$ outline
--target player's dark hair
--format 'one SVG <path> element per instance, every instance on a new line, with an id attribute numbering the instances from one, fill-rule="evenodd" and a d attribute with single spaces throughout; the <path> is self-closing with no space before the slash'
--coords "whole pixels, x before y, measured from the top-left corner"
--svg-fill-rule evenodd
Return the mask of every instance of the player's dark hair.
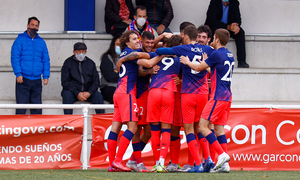
<path id="1" fill-rule="evenodd" d="M 150 31 L 144 31 L 141 36 L 143 40 L 144 38 L 145 40 L 145 38 L 150 40 L 154 40 L 155 36 L 154 38 L 153 32 L 152 34 Z"/>
<path id="2" fill-rule="evenodd" d="M 168 38 L 165 37 L 161 40 L 163 44 L 164 47 L 166 43 L 167 43 L 168 39 Z"/>
<path id="3" fill-rule="evenodd" d="M 210 27 L 207 25 L 200 25 L 198 28 L 198 33 L 203 33 L 203 32 L 207 34 L 208 38 L 211 38 L 212 37 L 212 33 Z"/>
<path id="4" fill-rule="evenodd" d="M 183 34 L 185 35 L 189 35 L 187 36 L 189 37 L 191 41 L 195 41 L 197 38 L 198 32 L 197 28 L 193 25 L 189 25 L 191 26 L 187 26 L 183 31 Z"/>
<path id="5" fill-rule="evenodd" d="M 196 26 L 192 23 L 187 21 L 185 21 L 181 23 L 179 27 L 180 31 L 180 33 L 184 31 L 183 30 L 188 26 L 191 25 Z"/>
<path id="6" fill-rule="evenodd" d="M 182 42 L 182 39 L 180 35 L 173 35 L 172 37 L 167 40 L 166 46 L 168 47 L 172 47 L 177 46 L 181 44 L 182 44 L 183 40 Z"/>
<path id="7" fill-rule="evenodd" d="M 133 15 L 137 16 L 137 11 L 138 9 L 142 10 L 146 10 L 147 12 L 147 8 L 146 7 L 142 5 L 138 5 L 135 9 L 135 14 Z"/>
<path id="8" fill-rule="evenodd" d="M 30 24 L 31 20 L 35 20 L 39 22 L 37 23 L 40 24 L 40 21 L 38 19 L 38 17 L 37 19 L 34 15 L 33 17 L 29 17 L 28 20 L 28 26 Z"/>
<path id="9" fill-rule="evenodd" d="M 114 36 L 110 43 L 109 49 L 101 56 L 101 60 L 102 60 L 104 55 L 108 54 L 111 55 L 112 58 L 115 63 L 117 62 L 117 55 L 115 51 L 115 44 L 116 40 L 120 38 L 121 34 L 116 34 L 118 35 Z"/>
<path id="10" fill-rule="evenodd" d="M 130 35 L 132 34 L 136 34 L 138 37 L 138 33 L 135 31 L 127 31 L 123 33 L 123 34 L 120 38 L 120 47 L 122 52 L 126 46 L 127 47 L 126 43 L 130 41 Z"/>
<path id="11" fill-rule="evenodd" d="M 221 28 L 219 30 L 218 28 L 215 32 L 215 36 L 216 40 L 218 38 L 220 40 L 220 44 L 224 46 L 229 42 L 230 36 L 230 32 L 229 34 L 228 30 Z"/>

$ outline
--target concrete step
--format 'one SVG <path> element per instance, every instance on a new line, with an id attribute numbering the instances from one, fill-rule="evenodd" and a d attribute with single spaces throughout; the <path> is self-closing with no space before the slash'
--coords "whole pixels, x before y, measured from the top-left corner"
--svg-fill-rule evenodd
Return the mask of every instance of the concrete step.
<path id="1" fill-rule="evenodd" d="M 300 68 L 300 62 L 297 58 L 300 57 L 300 51 L 297 49 L 300 45 L 300 34 L 246 34 L 246 60 L 249 64 L 251 68 Z M 108 49 L 112 36 L 107 34 L 79 33 L 41 33 L 40 36 L 46 41 L 51 61 L 51 66 L 56 67 L 61 67 L 65 59 L 73 54 L 73 44 L 79 41 L 87 43 L 87 56 L 94 60 L 99 68 L 101 55 Z M 1 56 L 0 67 L 10 66 L 10 53 L 13 42 L 17 36 L 17 33 L 10 32 L 12 33 L 0 33 L 0 42 Z M 236 49 L 234 40 L 232 38 L 227 46 L 227 47 L 235 56 L 236 61 Z"/>
<path id="2" fill-rule="evenodd" d="M 300 88 L 299 78 L 300 72 L 300 68 L 251 68 L 247 69 L 239 68 L 235 68 L 234 71 L 232 83 L 233 104 L 300 104 L 300 93 L 297 92 Z M 15 77 L 12 71 L 11 67 L 0 67 L 0 92 L 2 92 L 0 96 L 0 104 L 11 104 L 15 103 Z M 51 77 L 48 85 L 43 87 L 43 103 L 48 104 L 61 104 L 61 96 L 60 94 L 62 89 L 60 79 L 60 67 L 53 67 L 51 70 Z M 63 114 L 63 110 L 44 109 L 43 114 Z M 0 114 L 14 114 L 15 110 L 0 110 Z M 74 114 L 81 114 L 81 110 L 74 110 Z M 111 110 L 106 112 L 112 112 Z"/>

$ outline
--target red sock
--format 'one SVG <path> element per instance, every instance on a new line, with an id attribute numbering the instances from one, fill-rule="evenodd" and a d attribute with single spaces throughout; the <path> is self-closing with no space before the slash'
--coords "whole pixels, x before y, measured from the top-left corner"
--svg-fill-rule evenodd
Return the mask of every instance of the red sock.
<path id="1" fill-rule="evenodd" d="M 224 151 L 223 149 L 217 140 L 216 136 L 212 133 L 210 133 L 210 134 L 206 136 L 206 138 L 213 148 L 213 149 L 217 150 L 216 151 L 219 155 L 223 153 Z"/>
<path id="2" fill-rule="evenodd" d="M 134 161 L 136 161 L 136 159 L 134 155 L 135 154 L 132 154 L 129 160 Z"/>
<path id="3" fill-rule="evenodd" d="M 216 156 L 216 152 L 212 145 L 209 144 L 210 154 L 212 161 L 215 162 Z"/>
<path id="4" fill-rule="evenodd" d="M 201 164 L 199 152 L 199 146 L 195 136 L 193 133 L 191 133 L 186 136 L 187 140 L 187 143 L 190 151 L 192 155 L 196 165 L 200 165 Z"/>
<path id="5" fill-rule="evenodd" d="M 210 155 L 209 144 L 205 137 L 200 133 L 196 134 L 198 135 L 199 143 L 201 146 L 203 154 L 204 159 L 207 159 Z"/>
<path id="6" fill-rule="evenodd" d="M 191 153 L 190 148 L 188 148 L 188 164 L 192 166 L 194 166 L 194 159 Z"/>
<path id="7" fill-rule="evenodd" d="M 156 161 L 159 161 L 160 152 L 159 148 L 160 150 L 160 125 L 152 125 L 151 123 L 151 144 L 153 152 L 154 158 L 154 164 L 156 164 Z"/>
<path id="8" fill-rule="evenodd" d="M 216 152 L 212 145 L 209 144 L 210 154 L 211 158 L 213 161 L 214 163 L 216 159 Z M 215 136 L 214 132 L 214 131 L 215 130 L 211 129 L 212 132 Z"/>
<path id="9" fill-rule="evenodd" d="M 132 156 L 134 156 L 137 164 L 141 163 L 142 162 L 141 155 L 141 142 L 139 141 L 137 142 L 132 142 L 133 149 L 133 153 Z"/>
<path id="10" fill-rule="evenodd" d="M 181 146 L 180 141 L 180 137 L 177 137 L 171 136 L 170 149 L 170 158 L 171 162 L 175 164 L 179 164 L 179 160 L 180 146 Z"/>
<path id="11" fill-rule="evenodd" d="M 125 153 L 132 138 L 134 134 L 131 131 L 127 130 L 126 130 L 120 140 L 120 142 L 118 152 L 117 152 L 115 161 L 119 162 L 122 161 L 123 156 Z"/>
<path id="12" fill-rule="evenodd" d="M 109 162 L 109 166 L 112 167 L 112 163 L 115 159 L 116 152 L 117 142 L 118 134 L 115 133 L 111 131 L 107 140 L 108 150 Z"/>
<path id="13" fill-rule="evenodd" d="M 169 150 L 170 145 L 171 129 L 162 129 L 162 132 L 161 137 L 162 135 L 160 147 L 161 148 L 160 153 L 160 158 L 162 158 L 166 159 L 167 154 Z"/>
<path id="14" fill-rule="evenodd" d="M 225 153 L 226 152 L 227 154 L 227 140 L 225 134 L 224 135 L 218 136 L 217 139 L 221 146 Z"/>

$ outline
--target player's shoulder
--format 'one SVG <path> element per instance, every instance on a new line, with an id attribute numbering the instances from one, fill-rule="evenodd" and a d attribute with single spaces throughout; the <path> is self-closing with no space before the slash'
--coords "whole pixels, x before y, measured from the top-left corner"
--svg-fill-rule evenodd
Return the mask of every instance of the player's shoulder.
<path id="1" fill-rule="evenodd" d="M 129 54 L 135 50 L 133 50 L 127 47 L 126 46 L 122 52 L 121 51 L 120 58 L 121 58 Z"/>
<path id="2" fill-rule="evenodd" d="M 147 53 L 151 56 L 149 57 L 152 58 L 158 56 L 158 54 L 154 52 L 149 52 Z"/>

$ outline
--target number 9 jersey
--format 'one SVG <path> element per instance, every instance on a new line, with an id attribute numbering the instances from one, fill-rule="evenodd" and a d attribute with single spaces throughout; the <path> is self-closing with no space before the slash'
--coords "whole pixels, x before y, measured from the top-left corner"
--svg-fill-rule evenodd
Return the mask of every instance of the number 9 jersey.
<path id="1" fill-rule="evenodd" d="M 152 88 L 163 88 L 168 89 L 174 92 L 177 92 L 177 88 L 173 79 L 175 77 L 177 77 L 181 68 L 181 64 L 178 57 L 167 57 L 163 58 L 157 65 L 160 66 L 160 69 L 157 74 L 154 74 L 153 73 L 151 82 L 149 86 L 150 90 Z"/>
<path id="2" fill-rule="evenodd" d="M 216 100 L 232 102 L 231 84 L 232 74 L 233 74 L 234 62 L 233 54 L 225 48 L 221 48 L 216 51 L 213 52 L 205 61 L 211 68 L 211 99 Z"/>

